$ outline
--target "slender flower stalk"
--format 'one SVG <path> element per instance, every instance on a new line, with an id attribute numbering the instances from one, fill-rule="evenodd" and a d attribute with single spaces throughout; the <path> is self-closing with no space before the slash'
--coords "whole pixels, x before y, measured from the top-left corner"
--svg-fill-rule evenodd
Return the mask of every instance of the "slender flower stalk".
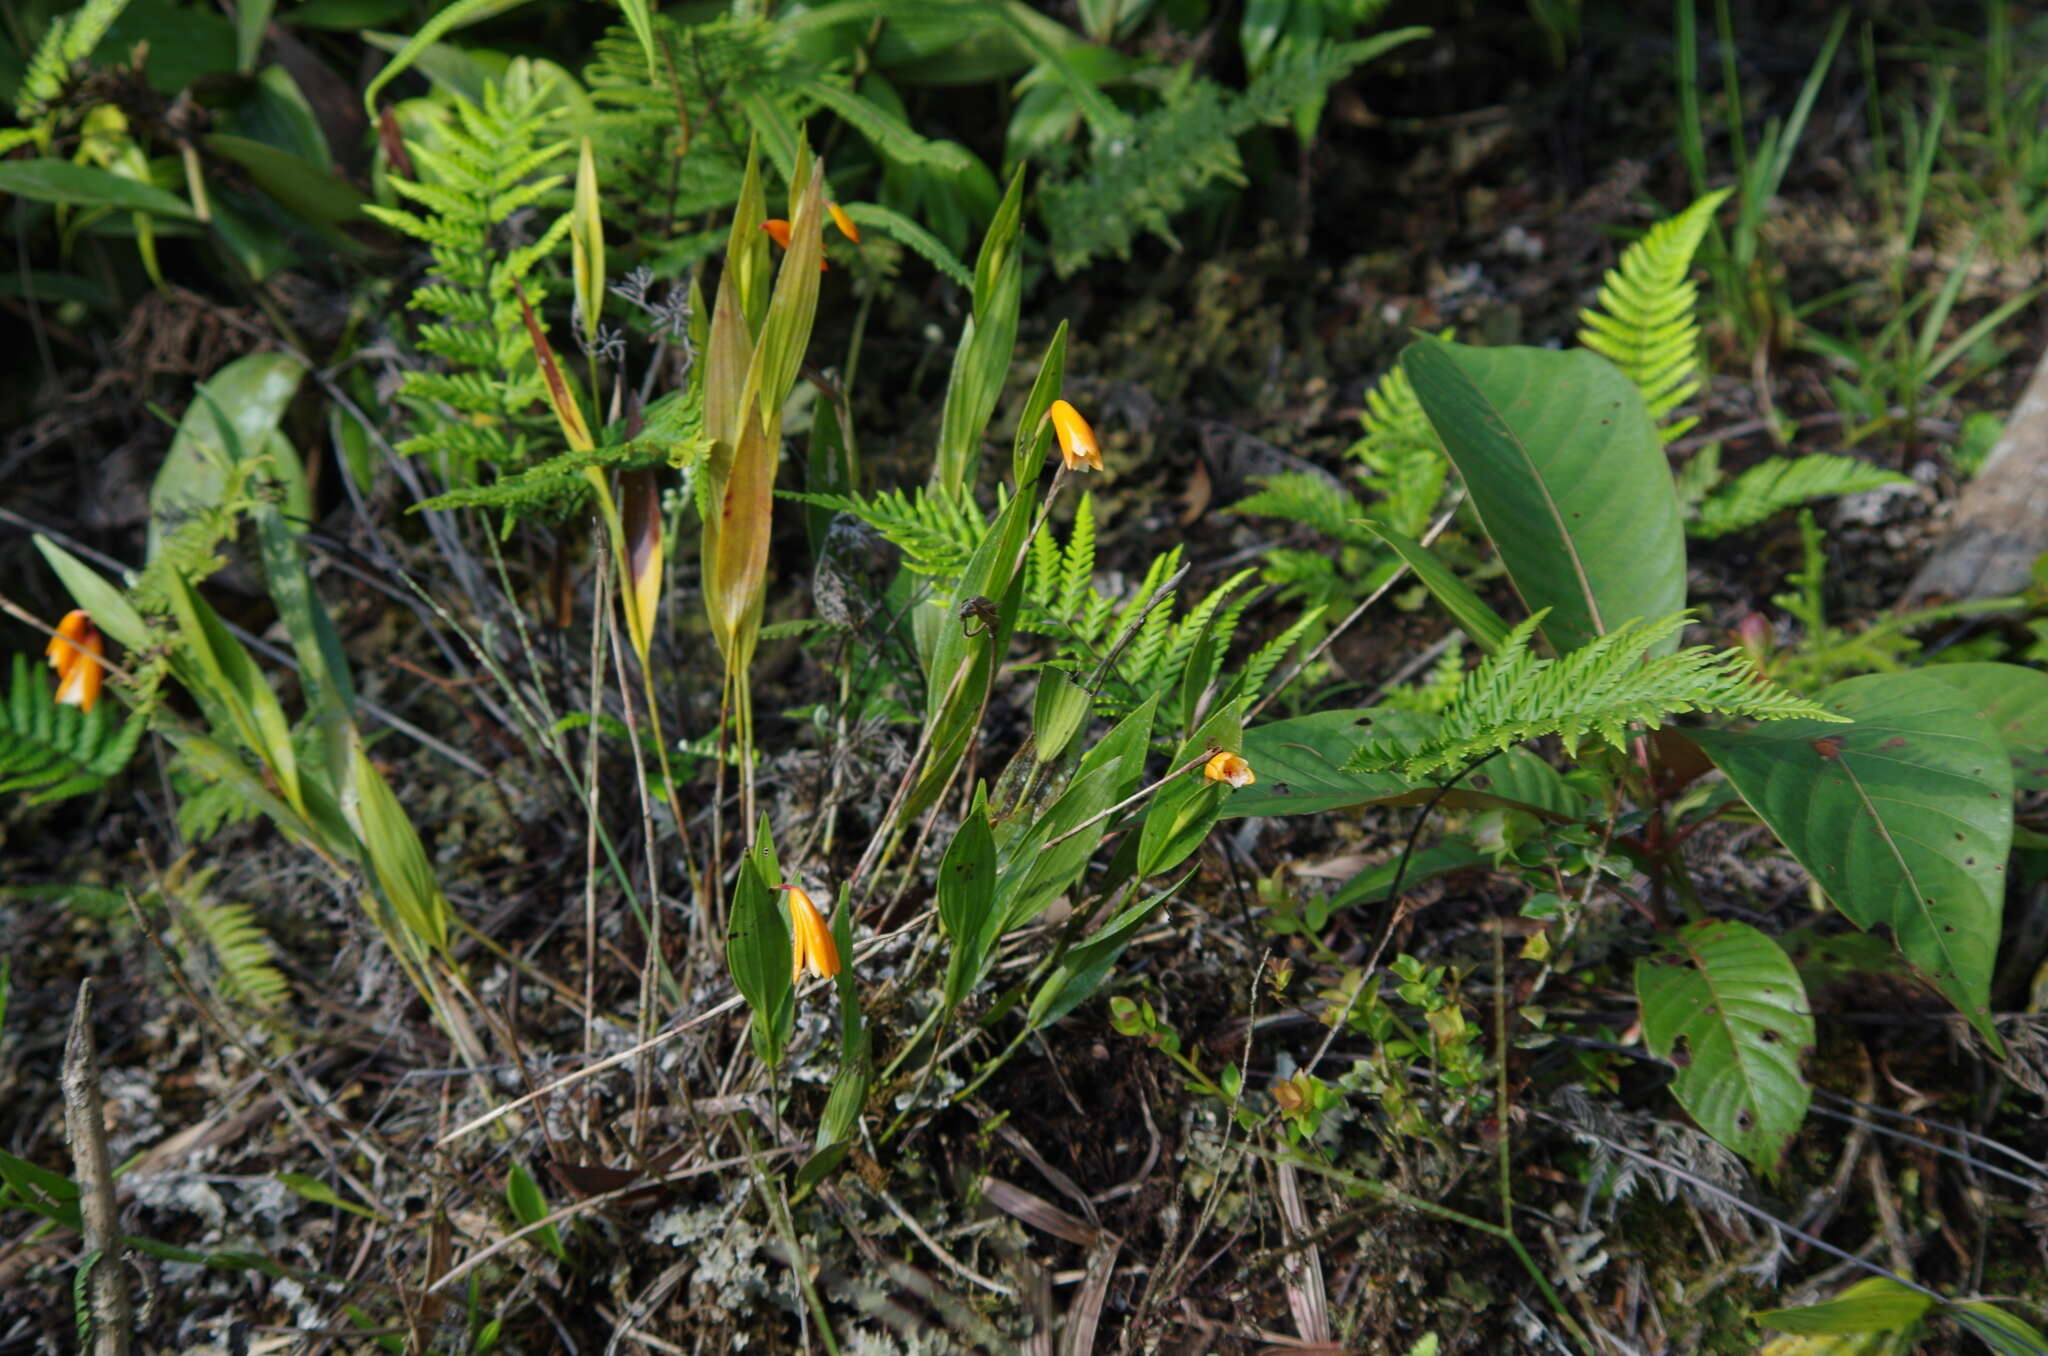
<path id="1" fill-rule="evenodd" d="M 103 638 L 85 611 L 74 609 L 61 620 L 46 649 L 49 664 L 55 670 L 58 680 L 56 700 L 59 704 L 76 706 L 89 714 L 99 698 L 103 680 L 105 647 Z"/>
<path id="2" fill-rule="evenodd" d="M 837 975 L 841 967 L 841 959 L 827 921 L 802 889 L 788 884 L 776 887 L 788 893 L 792 928 L 792 984 L 800 979 L 807 967 L 818 978 L 829 979 Z"/>
<path id="3" fill-rule="evenodd" d="M 1065 399 L 1052 402 L 1049 413 L 1056 432 L 1065 469 L 1069 471 L 1103 471 L 1104 465 L 1094 431 L 1085 418 Z"/>

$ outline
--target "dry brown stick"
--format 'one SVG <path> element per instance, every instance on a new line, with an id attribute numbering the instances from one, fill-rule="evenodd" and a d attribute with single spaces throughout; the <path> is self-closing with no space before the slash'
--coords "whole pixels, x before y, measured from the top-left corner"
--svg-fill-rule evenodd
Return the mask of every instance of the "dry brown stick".
<path id="1" fill-rule="evenodd" d="M 86 1282 L 93 1326 L 90 1350 L 94 1356 L 128 1356 L 133 1323 L 111 1162 L 107 1144 L 92 1023 L 92 985 L 89 979 L 81 982 L 66 1044 L 61 1082 L 66 1124 L 80 1196 L 82 1228 L 90 1272 Z"/>

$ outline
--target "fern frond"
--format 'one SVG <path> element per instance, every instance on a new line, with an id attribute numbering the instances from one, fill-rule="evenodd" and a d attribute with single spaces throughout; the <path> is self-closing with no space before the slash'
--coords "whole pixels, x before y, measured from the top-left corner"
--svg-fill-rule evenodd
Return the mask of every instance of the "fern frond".
<path id="1" fill-rule="evenodd" d="M 29 792 L 28 804 L 41 804 L 98 790 L 122 770 L 137 746 L 144 725 L 139 715 L 117 720 L 110 703 L 99 703 L 90 714 L 55 702 L 52 687 L 29 655 L 15 654 L 12 660 L 9 691 L 0 711 L 0 793 Z"/>
<path id="2" fill-rule="evenodd" d="M 1783 509 L 1825 497 L 1859 493 L 1888 486 L 1913 483 L 1910 478 L 1881 469 L 1853 457 L 1830 454 L 1813 454 L 1795 458 L 1770 458 L 1746 470 L 1732 482 L 1708 492 L 1699 503 L 1696 519 L 1687 525 L 1690 535 L 1711 539 L 1754 526 Z"/>
<path id="3" fill-rule="evenodd" d="M 275 964 L 271 940 L 256 921 L 253 908 L 247 904 L 211 904 L 193 901 L 184 909 L 195 931 L 203 937 L 219 969 L 219 988 L 224 998 L 266 1010 L 279 1006 L 290 992 L 286 978 Z"/>
<path id="4" fill-rule="evenodd" d="M 1040 185 L 1041 205 L 1055 267 L 1062 277 L 1106 254 L 1126 259 L 1139 232 L 1148 230 L 1176 245 L 1168 220 L 1214 179 L 1243 184 L 1236 139 L 1259 125 L 1285 119 L 1297 108 L 1316 99 L 1382 47 L 1376 43 L 1302 43 L 1279 56 L 1238 96 L 1207 80 L 1192 80 L 1167 89 L 1160 107 L 1137 120 L 1128 135 L 1095 145 L 1084 173 Z"/>
<path id="5" fill-rule="evenodd" d="M 1529 648 L 1542 612 L 1510 632 L 1501 649 L 1466 675 L 1436 732 L 1413 751 L 1362 748 L 1346 766 L 1351 771 L 1383 771 L 1398 766 L 1409 777 L 1472 760 L 1542 736 L 1558 735 L 1570 754 L 1589 736 L 1617 746 L 1625 742 L 1627 725 L 1656 727 L 1673 714 L 1703 710 L 1763 720 L 1799 717 L 1835 721 L 1843 719 L 1759 676 L 1745 652 L 1699 646 L 1656 657 L 1648 652 L 1684 627 L 1686 614 L 1630 622 L 1557 659 L 1539 658 Z"/>
<path id="6" fill-rule="evenodd" d="M 1700 199 L 1678 215 L 1660 223 L 1626 249 L 1617 265 L 1606 274 L 1598 298 L 1599 309 L 1582 310 L 1579 343 L 1616 363 L 1638 387 L 1654 419 L 1660 420 L 1699 390 L 1699 329 L 1695 315 L 1697 288 L 1689 276 L 1692 258 L 1712 221 L 1713 213 L 1732 190 L 1719 190 Z M 1683 418 L 1664 428 L 1663 437 L 1670 442 L 1698 421 Z"/>
<path id="7" fill-rule="evenodd" d="M 71 14 L 55 16 L 46 27 L 19 85 L 14 109 L 19 120 L 28 122 L 60 100 L 78 64 L 86 61 L 127 6 L 128 0 L 88 0 Z"/>
<path id="8" fill-rule="evenodd" d="M 547 291 L 533 274 L 547 258 L 559 252 L 568 229 L 568 213 L 559 213 L 534 239 L 508 248 L 508 222 L 559 203 L 566 178 L 557 170 L 571 144 L 552 132 L 562 110 L 550 106 L 547 84 L 515 96 L 495 81 L 485 86 L 480 101 L 457 100 L 454 119 L 437 125 L 431 143 L 407 143 L 421 177 L 391 180 L 394 191 L 420 210 L 372 207 L 375 219 L 424 243 L 432 259 L 432 277 L 412 293 L 407 306 L 430 316 L 415 336 L 419 350 L 446 365 L 446 370 L 406 372 L 398 396 L 414 416 L 415 432 L 397 445 L 410 455 L 438 453 L 450 482 L 465 486 L 484 463 L 513 468 L 523 464 L 530 435 L 544 436 L 548 425 L 537 372 L 514 293 L 523 284 L 529 302 L 539 309 Z"/>
<path id="9" fill-rule="evenodd" d="M 989 530 L 991 519 L 983 516 L 967 492 L 951 493 L 941 488 L 926 486 L 913 491 L 885 490 L 868 497 L 778 490 L 778 496 L 849 514 L 872 528 L 902 552 L 905 567 L 919 574 L 945 578 L 960 575 Z"/>
<path id="10" fill-rule="evenodd" d="M 1231 512 L 1298 522 L 1347 545 L 1374 547 L 1378 540 L 1361 523 L 1366 507 L 1328 477 L 1302 472 L 1288 472 L 1259 478 L 1260 489 L 1231 505 Z"/>
<path id="11" fill-rule="evenodd" d="M 507 524 L 525 516 L 559 519 L 579 510 L 592 492 L 586 473 L 591 468 L 630 470 L 659 466 L 682 467 L 697 463 L 711 446 L 702 431 L 701 394 L 694 386 L 649 405 L 640 435 L 630 440 L 557 455 L 522 471 L 502 476 L 490 484 L 459 488 L 413 505 L 411 511 L 465 507 L 495 508 L 505 515 Z"/>

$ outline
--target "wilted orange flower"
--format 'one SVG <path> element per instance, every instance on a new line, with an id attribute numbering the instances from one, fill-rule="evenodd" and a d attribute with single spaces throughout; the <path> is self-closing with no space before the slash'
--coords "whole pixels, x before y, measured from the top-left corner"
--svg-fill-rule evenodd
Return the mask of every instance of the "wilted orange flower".
<path id="1" fill-rule="evenodd" d="M 1062 398 L 1053 402 L 1049 412 L 1056 431 L 1065 468 L 1070 471 L 1103 470 L 1103 463 L 1094 431 L 1073 405 Z"/>
<path id="2" fill-rule="evenodd" d="M 103 677 L 104 640 L 85 611 L 74 609 L 62 619 L 46 649 L 49 664 L 56 672 L 58 679 L 57 701 L 61 704 L 77 706 L 89 714 L 99 698 Z"/>
<path id="3" fill-rule="evenodd" d="M 1204 768 L 1204 775 L 1209 781 L 1226 783 L 1236 789 L 1255 783 L 1255 776 L 1248 762 L 1237 754 L 1225 751 L 1217 753 L 1209 759 Z"/>
<path id="4" fill-rule="evenodd" d="M 834 977 L 841 969 L 841 961 L 830 928 L 805 891 L 795 886 L 784 885 L 776 887 L 788 893 L 792 928 L 792 984 L 800 979 L 807 966 L 816 977 L 827 979 Z"/>
<path id="5" fill-rule="evenodd" d="M 791 237 L 791 223 L 785 219 L 767 219 L 762 223 L 761 227 L 777 245 L 786 250 L 790 247 Z M 821 272 L 827 270 L 830 265 L 821 258 L 820 263 Z"/>
<path id="6" fill-rule="evenodd" d="M 827 209 L 834 223 L 846 238 L 857 244 L 861 242 L 859 229 L 850 216 L 840 205 L 827 201 Z"/>

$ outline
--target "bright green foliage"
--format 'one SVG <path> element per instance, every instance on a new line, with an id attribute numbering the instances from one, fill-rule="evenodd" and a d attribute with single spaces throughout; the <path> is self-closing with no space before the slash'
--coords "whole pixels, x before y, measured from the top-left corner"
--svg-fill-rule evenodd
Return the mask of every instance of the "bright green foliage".
<path id="1" fill-rule="evenodd" d="M 1368 467 L 1367 485 L 1381 496 L 1374 504 L 1370 516 L 1411 537 L 1420 537 L 1441 496 L 1449 469 L 1442 443 L 1426 414 L 1404 369 L 1396 365 L 1366 394 L 1362 436 L 1348 451 Z"/>
<path id="2" fill-rule="evenodd" d="M 1617 266 L 1604 277 L 1597 308 L 1581 311 L 1580 343 L 1616 363 L 1639 388 L 1653 418 L 1659 421 L 1699 390 L 1699 328 L 1695 316 L 1698 289 L 1689 276 L 1692 259 L 1728 189 L 1707 194 L 1677 216 L 1660 223 L 1627 248 Z M 1668 443 L 1698 422 L 1688 417 L 1665 425 L 1661 434 Z"/>
<path id="3" fill-rule="evenodd" d="M 571 222 L 566 212 L 526 244 L 506 249 L 506 224 L 519 214 L 558 205 L 565 176 L 555 171 L 569 151 L 570 141 L 553 137 L 552 85 L 545 81 L 519 94 L 496 82 L 485 86 L 481 104 L 455 99 L 455 117 L 442 126 L 435 146 L 409 142 L 409 151 L 423 177 L 418 182 L 392 175 L 392 188 L 418 206 L 418 211 L 369 206 L 364 209 L 379 220 L 428 244 L 436 279 L 416 291 L 408 304 L 437 318 L 419 327 L 418 347 L 446 364 L 446 371 L 406 373 L 399 397 L 419 414 L 422 431 L 398 445 L 402 453 L 437 456 L 450 483 L 468 484 L 484 462 L 512 470 L 526 461 L 529 431 L 545 426 L 545 391 L 514 291 L 523 285 L 528 302 L 538 309 L 545 295 L 534 269 L 561 247 Z"/>
<path id="4" fill-rule="evenodd" d="M 1231 505 L 1231 511 L 1253 516 L 1272 517 L 1300 523 L 1349 546 L 1376 548 L 1379 540 L 1361 522 L 1368 509 L 1329 477 L 1305 472 L 1287 472 L 1260 478 L 1260 489 Z"/>
<path id="5" fill-rule="evenodd" d="M 0 792 L 29 792 L 28 804 L 45 803 L 98 790 L 123 769 L 135 750 L 144 723 L 137 717 L 118 723 L 110 703 L 100 702 L 89 715 L 73 706 L 56 704 L 51 686 L 28 655 L 13 656 L 10 687 L 4 706 L 0 706 Z"/>
<path id="6" fill-rule="evenodd" d="M 73 12 L 55 16 L 46 28 L 18 88 L 15 106 L 16 118 L 27 124 L 61 99 L 77 65 L 87 59 L 124 10 L 129 0 L 89 0 Z"/>
<path id="7" fill-rule="evenodd" d="M 1177 621 L 1168 602 L 1181 567 L 1182 551 L 1177 546 L 1152 560 L 1143 579 L 1127 598 L 1104 594 L 1092 583 L 1095 533 L 1091 494 L 1082 496 L 1065 546 L 1044 530 L 1033 541 L 1026 574 L 1026 606 L 1018 628 L 1055 639 L 1058 648 L 1051 665 L 1071 672 L 1100 675 L 1097 707 L 1107 714 L 1122 715 L 1151 695 L 1172 693 L 1200 655 L 1209 672 L 1195 675 L 1198 685 L 1213 679 L 1254 593 L 1239 593 L 1257 572 L 1249 568 L 1235 573 L 1195 603 Z M 1307 616 L 1264 645 L 1248 659 L 1231 692 L 1255 692 L 1313 619 Z"/>
<path id="8" fill-rule="evenodd" d="M 1772 457 L 1748 469 L 1729 483 L 1707 490 L 1698 502 L 1688 533 L 1699 538 L 1712 539 L 1754 526 L 1786 508 L 1822 498 L 1864 492 L 1892 485 L 1910 485 L 1910 479 L 1850 456 L 1813 454 L 1794 458 Z M 1705 465 L 1689 479 L 1704 479 L 1718 469 L 1718 455 L 1710 448 L 1702 450 L 1686 468 Z"/>
<path id="9" fill-rule="evenodd" d="M 1804 1118 L 1812 1094 L 1800 1067 L 1814 1044 L 1814 1023 L 1799 972 L 1777 942 L 1745 923 L 1717 919 L 1680 928 L 1666 952 L 1639 962 L 1635 975 L 1646 1043 L 1654 1054 L 1675 1064 L 1674 1094 L 1705 1130 L 1772 1176 L 1786 1145 Z"/>
<path id="10" fill-rule="evenodd" d="M 266 1010 L 278 1006 L 290 992 L 287 980 L 275 964 L 270 940 L 256 921 L 252 906 L 245 904 L 209 904 L 195 901 L 182 910 L 219 965 L 219 987 L 224 997 Z"/>
<path id="11" fill-rule="evenodd" d="M 461 487 L 414 505 L 413 511 L 462 507 L 491 508 L 503 514 L 506 527 L 524 516 L 558 520 L 583 509 L 593 492 L 586 470 L 593 467 L 633 470 L 659 466 L 694 469 L 710 449 L 703 430 L 701 389 L 693 385 L 663 397 L 647 407 L 640 435 L 628 441 L 608 443 L 586 451 L 568 451 L 486 484 Z"/>
<path id="12" fill-rule="evenodd" d="M 1590 735 L 1616 746 L 1625 742 L 1625 726 L 1639 723 L 1654 728 L 1670 715 L 1687 711 L 1711 711 L 1766 720 L 1798 717 L 1838 721 L 1823 708 L 1776 685 L 1760 682 L 1745 653 L 1700 646 L 1652 657 L 1652 649 L 1684 628 L 1684 613 L 1651 621 L 1631 620 L 1554 661 L 1538 657 L 1528 648 L 1542 613 L 1517 626 L 1501 648 L 1467 675 L 1438 730 L 1412 750 L 1368 743 L 1345 765 L 1348 771 L 1376 771 L 1397 767 L 1412 778 L 1439 767 L 1457 765 L 1544 735 L 1559 735 L 1570 754 Z"/>
<path id="13" fill-rule="evenodd" d="M 656 59 L 652 80 L 641 39 L 625 26 L 612 27 L 596 44 L 582 75 L 597 115 L 591 127 L 610 226 L 638 246 L 634 258 L 661 276 L 672 276 L 718 247 L 726 235 L 723 225 L 698 232 L 681 225 L 728 207 L 738 199 L 746 163 L 754 99 L 764 101 L 791 127 L 804 109 L 788 91 L 782 72 L 786 59 L 769 26 L 756 20 L 725 18 L 689 25 L 655 14 L 651 27 Z"/>
<path id="14" fill-rule="evenodd" d="M 1096 146 L 1083 173 L 1042 185 L 1041 200 L 1055 266 L 1063 276 L 1106 254 L 1126 259 L 1140 230 L 1149 230 L 1176 244 L 1168 220 L 1213 180 L 1244 185 L 1236 139 L 1260 125 L 1284 120 L 1367 60 L 1426 31 L 1406 28 L 1357 43 L 1303 45 L 1277 59 L 1239 96 L 1210 81 L 1195 78 L 1169 87 L 1160 107 L 1137 120 L 1129 135 Z"/>

